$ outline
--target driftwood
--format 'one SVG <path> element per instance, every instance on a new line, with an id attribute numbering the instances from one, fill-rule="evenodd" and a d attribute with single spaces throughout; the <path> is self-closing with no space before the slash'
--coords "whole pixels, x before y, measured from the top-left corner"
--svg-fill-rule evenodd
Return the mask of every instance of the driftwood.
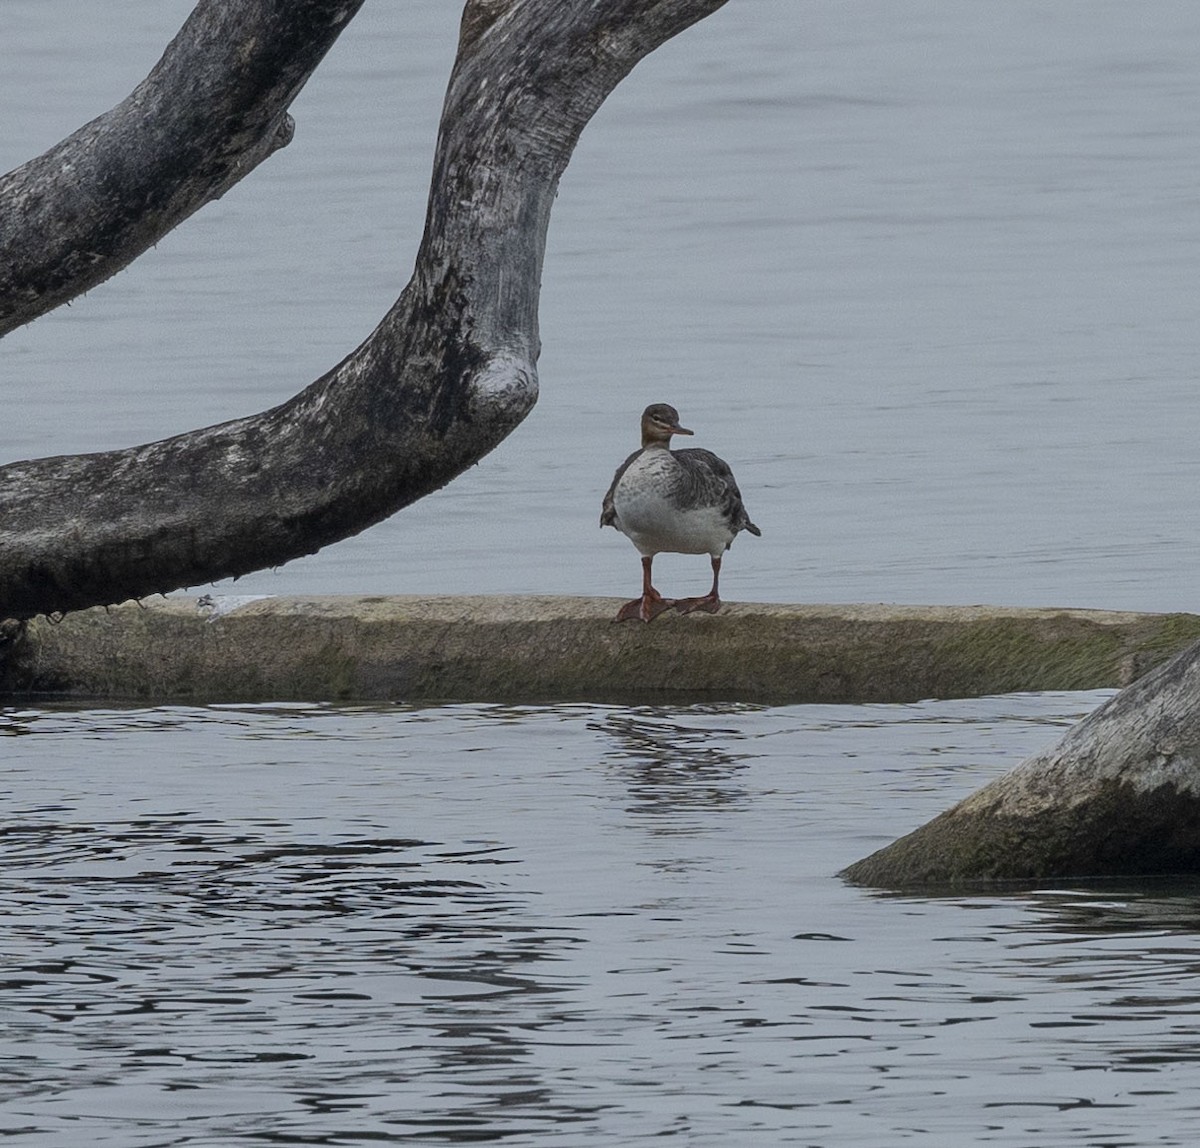
<path id="1" fill-rule="evenodd" d="M 0 617 L 25 618 L 139 597 L 275 566 L 362 530 L 451 480 L 505 439 L 536 401 L 537 305 L 546 230 L 556 188 L 580 133 L 607 95 L 638 61 L 664 41 L 722 6 L 725 0 L 469 0 L 443 112 L 424 238 L 410 283 L 370 337 L 338 365 L 283 405 L 260 414 L 127 450 L 17 462 L 0 468 Z M 72 235 L 67 252 L 2 283 L 0 312 L 18 324 L 115 271 L 170 226 L 237 179 L 287 135 L 284 108 L 359 3 L 212 0 L 202 4 L 153 74 L 127 102 L 64 142 L 99 173 L 135 168 L 144 182 L 121 209 L 123 238 L 105 247 L 114 221 L 93 219 L 90 235 Z M 51 196 L 55 150 L 13 174 L 0 192 L 42 180 Z M 196 112 L 204 131 L 190 118 L 194 91 L 219 92 L 223 112 Z M 137 129 L 157 116 L 168 126 L 166 152 Z M 256 54 L 257 34 L 270 28 L 276 39 Z M 50 237 L 63 221 L 49 216 L 37 224 Z M 256 60 L 239 71 L 243 52 Z"/>
<path id="2" fill-rule="evenodd" d="M 894 889 L 959 885 L 984 882 L 1195 873 L 1200 871 L 1200 647 L 1197 643 L 1142 677 L 1073 727 L 1055 747 L 1035 755 L 915 831 L 846 869 L 842 875 L 857 884 Z"/>
<path id="3" fill-rule="evenodd" d="M 295 127 L 286 110 L 363 0 L 238 0 L 201 0 L 148 77 L 116 108 L 90 122 L 42 155 L 0 178 L 0 336 L 71 299 L 115 274 L 203 205 L 220 196 L 292 137 Z"/>

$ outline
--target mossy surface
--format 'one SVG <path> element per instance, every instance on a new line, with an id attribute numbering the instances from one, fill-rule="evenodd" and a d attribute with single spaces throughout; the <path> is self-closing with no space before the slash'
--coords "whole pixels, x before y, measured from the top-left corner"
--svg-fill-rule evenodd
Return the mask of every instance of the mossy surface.
<path id="1" fill-rule="evenodd" d="M 51 692 L 122 698 L 187 698 L 193 700 L 325 700 L 412 699 L 541 701 L 658 699 L 734 700 L 779 703 L 899 702 L 1035 690 L 1120 686 L 1200 636 L 1200 617 L 975 607 L 726 605 L 718 616 L 665 614 L 650 625 L 612 622 L 618 603 L 610 599 L 346 597 L 260 599 L 221 613 L 182 598 L 68 615 L 59 625 L 38 618 L 19 639 L 0 644 L 0 669 L 8 693 Z"/>
<path id="2" fill-rule="evenodd" d="M 1029 883 L 1051 878 L 1081 878 L 1157 874 L 1192 874 L 1200 872 L 1200 798 L 1169 784 L 1142 791 L 1126 781 L 1107 779 L 1097 782 L 1083 801 L 1064 801 L 1028 817 L 1013 817 L 975 808 L 968 812 L 952 809 L 886 847 L 848 867 L 841 875 L 853 883 L 889 889 L 952 887 L 998 883 Z"/>

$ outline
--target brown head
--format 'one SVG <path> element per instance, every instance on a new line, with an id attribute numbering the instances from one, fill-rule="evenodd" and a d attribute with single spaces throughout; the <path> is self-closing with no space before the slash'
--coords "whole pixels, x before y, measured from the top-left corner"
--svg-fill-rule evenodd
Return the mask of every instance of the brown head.
<path id="1" fill-rule="evenodd" d="M 665 403 L 656 403 L 647 407 L 643 413 L 641 421 L 641 432 L 642 446 L 661 445 L 668 448 L 672 434 L 693 435 L 692 431 L 679 425 L 679 415 L 675 408 Z"/>

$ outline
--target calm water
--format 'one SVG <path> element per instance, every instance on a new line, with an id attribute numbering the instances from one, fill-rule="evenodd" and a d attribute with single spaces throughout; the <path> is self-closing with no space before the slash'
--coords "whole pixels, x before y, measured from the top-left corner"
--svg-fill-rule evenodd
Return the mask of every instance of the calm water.
<path id="1" fill-rule="evenodd" d="M 739 540 L 726 569 L 730 599 L 1031 604 L 1195 610 L 1200 534 L 1187 494 L 1200 480 L 1197 317 L 1200 274 L 1200 121 L 1200 8 L 1193 1 L 1015 0 L 1002 4 L 734 0 L 642 63 L 586 130 L 556 202 L 543 285 L 542 401 L 515 436 L 458 483 L 347 544 L 249 581 L 251 591 L 632 593 L 640 573 L 629 543 L 597 526 L 599 500 L 648 400 L 672 400 L 705 445 L 731 459 L 764 538 Z M 421 229 L 436 120 L 457 29 L 455 0 L 367 4 L 296 102 L 297 140 L 111 283 L 4 340 L 0 385 L 10 400 L 0 421 L 0 459 L 126 445 L 269 407 L 323 372 L 368 334 L 407 280 Z M 0 17 L 0 169 L 19 164 L 131 90 L 190 7 L 188 0 L 128 0 L 100 27 L 81 0 L 2 0 Z M 684 594 L 705 589 L 706 562 L 661 559 L 665 584 Z"/>
<path id="2" fill-rule="evenodd" d="M 1059 695 L 892 707 L 0 710 L 0 1134 L 15 1145 L 169 1145 L 640 1141 L 667 1135 L 689 1144 L 1114 1146 L 1194 1143 L 1200 903 L 1192 886 L 1076 888 L 950 900 L 880 897 L 845 887 L 833 874 L 1051 741 L 1100 696 Z M 1195 610 L 1198 372 L 1200 7 L 1187 2 L 858 3 L 737 0 L 639 66 L 586 131 L 557 200 L 544 279 L 542 402 L 511 440 L 455 485 L 340 547 L 239 583 L 239 592 L 634 592 L 639 569 L 625 541 L 596 527 L 599 499 L 647 401 L 674 401 L 698 439 L 731 459 L 764 538 L 740 540 L 727 565 L 728 597 L 783 601 L 985 602 Z M 6 339 L 0 349 L 0 460 L 127 445 L 265 408 L 319 375 L 366 335 L 405 283 L 419 236 L 436 118 L 453 49 L 457 5 L 447 0 L 368 4 L 296 102 L 296 142 L 111 283 Z M 101 22 L 81 0 L 0 1 L 0 170 L 21 163 L 130 91 L 191 7 L 187 0 L 124 0 Z M 679 595 L 704 589 L 705 562 L 662 559 L 660 586 Z"/>
<path id="3" fill-rule="evenodd" d="M 843 886 L 834 871 L 1052 738 L 1102 695 L 1040 695 L 891 707 L 510 708 L 29 710 L 0 715 L 5 781 L 0 1131 L 19 1144 L 207 1145 L 401 1142 L 630 1143 L 671 1135 L 688 1144 L 1190 1145 L 1195 1142 L 1199 904 L 1193 887 L 1069 889 L 943 900 L 876 896 Z"/>

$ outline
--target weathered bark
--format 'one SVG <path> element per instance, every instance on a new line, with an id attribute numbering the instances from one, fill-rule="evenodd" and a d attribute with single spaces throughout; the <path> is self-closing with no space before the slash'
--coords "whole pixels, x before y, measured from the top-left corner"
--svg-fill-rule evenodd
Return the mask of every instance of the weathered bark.
<path id="1" fill-rule="evenodd" d="M 364 0 L 201 0 L 151 73 L 126 100 L 40 156 L 0 178 L 0 336 L 75 297 L 116 273 L 194 212 L 223 193 L 292 137 L 294 126 L 286 108 Z"/>
<path id="2" fill-rule="evenodd" d="M 1200 872 L 1200 644 L 1193 645 L 1140 679 L 1077 724 L 1051 749 L 1037 754 L 917 830 L 844 870 L 843 877 L 860 884 L 894 889 L 985 882 Z"/>
<path id="3" fill-rule="evenodd" d="M 606 96 L 640 59 L 668 38 L 722 6 L 725 0 L 469 0 L 443 113 L 425 233 L 412 280 L 366 343 L 293 399 L 265 413 L 128 450 L 15 463 L 0 469 L 0 616 L 23 617 L 122 600 L 274 566 L 356 533 L 451 480 L 498 444 L 528 413 L 536 399 L 537 305 L 546 231 L 556 188 L 579 134 Z"/>

